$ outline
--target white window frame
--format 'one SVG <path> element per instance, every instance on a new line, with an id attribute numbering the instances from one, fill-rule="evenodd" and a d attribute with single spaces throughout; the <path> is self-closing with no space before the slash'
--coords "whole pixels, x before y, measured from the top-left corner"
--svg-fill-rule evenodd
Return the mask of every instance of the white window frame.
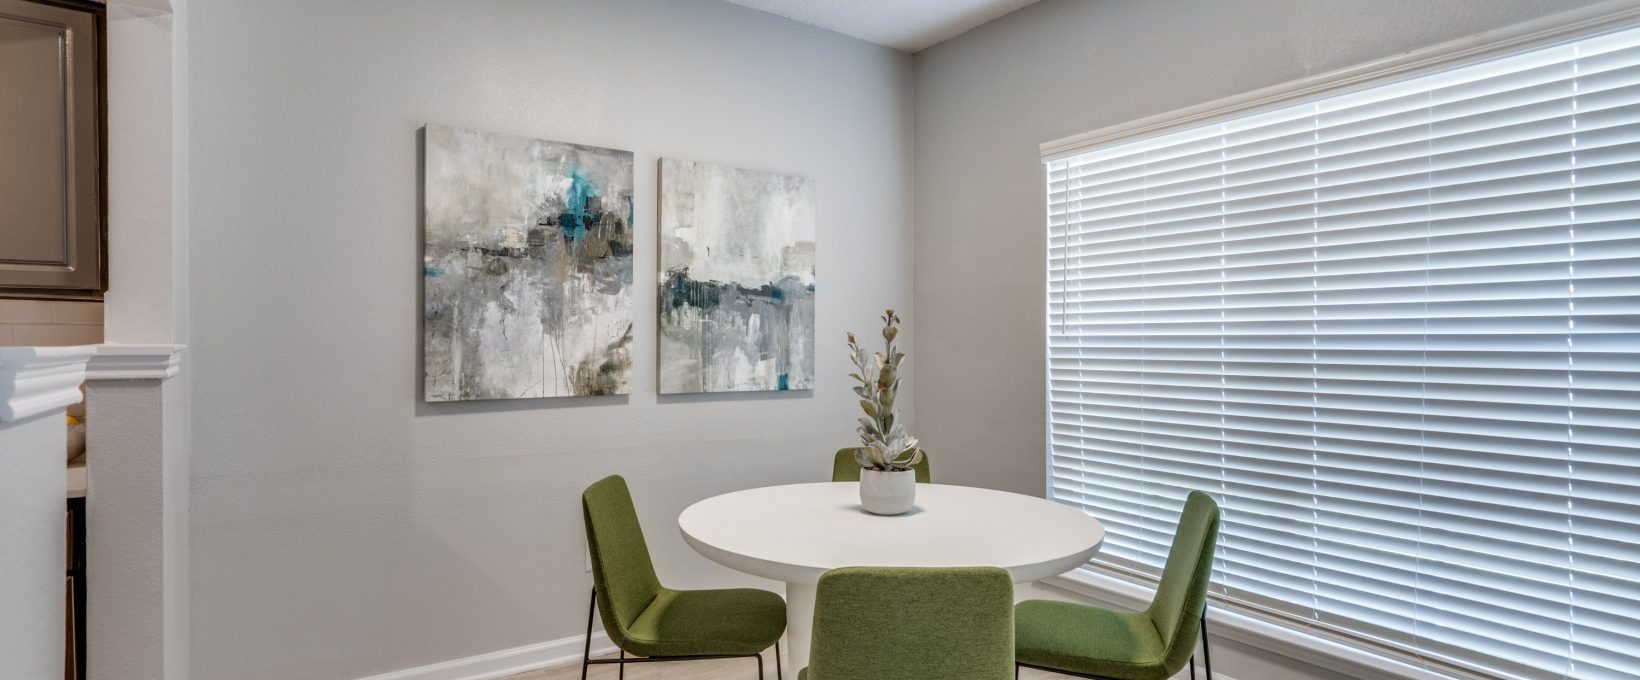
<path id="1" fill-rule="evenodd" d="M 1366 88 L 1459 66 L 1619 29 L 1640 26 L 1640 0 L 1612 0 L 1361 64 L 1042 143 L 1040 149 L 1042 163 L 1075 156 L 1099 147 L 1233 117 L 1245 116 L 1306 101 Z M 1267 616 L 1254 609 L 1210 600 L 1209 617 L 1212 635 L 1366 680 L 1439 680 L 1447 678 L 1493 680 L 1461 668 L 1411 658 L 1403 652 Z M 1147 605 L 1155 582 L 1092 562 L 1078 571 L 1044 580 L 1043 585 L 1103 603 L 1137 609 Z M 1044 467 L 1043 491 L 1051 497 L 1053 481 L 1052 464 Z M 1044 408 L 1044 433 L 1050 431 L 1051 410 Z M 1045 364 L 1043 380 L 1045 394 L 1051 382 Z M 1044 456 L 1052 456 L 1051 444 L 1044 449 Z M 1049 351 L 1044 333 L 1044 352 Z"/>

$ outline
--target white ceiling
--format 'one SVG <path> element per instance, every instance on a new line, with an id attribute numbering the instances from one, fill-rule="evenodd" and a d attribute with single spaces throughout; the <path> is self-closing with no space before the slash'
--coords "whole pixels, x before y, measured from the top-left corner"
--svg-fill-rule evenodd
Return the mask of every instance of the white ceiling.
<path id="1" fill-rule="evenodd" d="M 727 0 L 732 3 L 760 10 L 906 52 L 916 52 L 1033 3 L 1038 0 Z"/>

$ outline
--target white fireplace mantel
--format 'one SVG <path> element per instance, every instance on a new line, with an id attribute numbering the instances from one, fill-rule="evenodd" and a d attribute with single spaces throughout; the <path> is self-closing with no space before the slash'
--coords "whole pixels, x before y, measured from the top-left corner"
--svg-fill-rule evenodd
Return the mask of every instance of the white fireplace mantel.
<path id="1" fill-rule="evenodd" d="M 80 401 L 86 365 L 96 348 L 89 346 L 62 347 L 0 347 L 0 654 L 5 677 L 48 678 L 64 675 L 65 603 L 63 561 L 67 545 L 63 521 L 63 469 L 66 434 L 62 419 L 66 407 Z"/>
<path id="2" fill-rule="evenodd" d="M 85 371 L 85 379 L 89 381 L 116 380 L 167 379 L 177 374 L 180 364 L 180 355 L 185 349 L 185 345 L 163 344 L 104 344 L 95 347 L 96 351 Z"/>
<path id="3" fill-rule="evenodd" d="M 88 677 L 187 680 L 188 605 L 186 576 L 188 511 L 187 410 L 184 381 L 171 378 L 181 375 L 183 344 L 99 344 L 85 371 L 88 398 L 87 423 L 87 530 L 88 556 L 87 611 Z"/>
<path id="4" fill-rule="evenodd" d="M 65 347 L 0 347 L 0 422 L 13 422 L 67 407 L 81 400 L 80 386 L 85 380 L 88 361 L 98 349 L 93 346 L 69 346 Z"/>

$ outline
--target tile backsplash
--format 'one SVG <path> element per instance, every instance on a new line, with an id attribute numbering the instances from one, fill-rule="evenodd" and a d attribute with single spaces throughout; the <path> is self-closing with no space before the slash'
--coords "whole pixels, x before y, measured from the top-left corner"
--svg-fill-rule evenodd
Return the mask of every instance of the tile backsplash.
<path id="1" fill-rule="evenodd" d="M 51 346 L 97 344 L 103 341 L 103 307 L 101 302 L 47 301 L 0 299 L 0 346 Z"/>

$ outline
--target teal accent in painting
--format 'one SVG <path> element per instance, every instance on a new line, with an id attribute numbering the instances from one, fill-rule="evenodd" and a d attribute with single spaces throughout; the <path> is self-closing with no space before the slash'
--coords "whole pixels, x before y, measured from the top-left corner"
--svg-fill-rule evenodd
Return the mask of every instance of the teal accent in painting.
<path id="1" fill-rule="evenodd" d="M 440 267 L 430 266 L 424 266 L 424 276 L 429 277 L 439 277 L 444 275 L 444 271 Z"/>
<path id="2" fill-rule="evenodd" d="M 572 243 L 576 243 L 586 234 L 588 218 L 587 204 L 589 199 L 599 197 L 597 190 L 582 168 L 578 164 L 570 169 L 571 185 L 565 195 L 565 208 L 560 217 L 560 225 L 565 235 Z"/>

